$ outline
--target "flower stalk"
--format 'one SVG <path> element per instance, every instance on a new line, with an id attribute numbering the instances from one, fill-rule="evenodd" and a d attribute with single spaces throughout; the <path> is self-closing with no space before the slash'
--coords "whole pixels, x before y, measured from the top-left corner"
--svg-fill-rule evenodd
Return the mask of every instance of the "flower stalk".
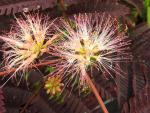
<path id="1" fill-rule="evenodd" d="M 56 62 L 58 62 L 58 60 L 54 60 L 50 61 L 46 61 L 39 63 L 30 65 L 28 68 L 29 69 L 33 69 L 31 68 L 37 67 L 44 66 L 52 64 Z M 18 69 L 16 68 L 11 68 L 11 70 L 10 68 L 8 72 L 8 70 L 4 71 L 2 71 L 0 72 L 0 76 L 5 76 L 16 71 Z M 22 69 L 24 68 L 20 69 L 20 70 L 24 70 Z"/>
<path id="2" fill-rule="evenodd" d="M 104 113 L 109 113 L 100 95 L 99 94 L 98 90 L 97 89 L 89 76 L 86 71 L 87 70 L 82 70 L 82 74 L 85 76 L 87 84 L 89 85 L 97 100 L 103 112 Z"/>

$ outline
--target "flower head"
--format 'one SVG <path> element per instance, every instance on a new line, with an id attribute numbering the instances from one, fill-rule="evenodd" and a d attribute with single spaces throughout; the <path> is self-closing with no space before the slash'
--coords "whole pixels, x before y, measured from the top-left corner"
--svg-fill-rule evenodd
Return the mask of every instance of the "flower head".
<path id="1" fill-rule="evenodd" d="M 55 37 L 51 37 L 48 30 L 52 24 L 53 23 L 49 23 L 47 18 L 43 18 L 42 16 L 35 15 L 37 16 L 28 15 L 25 15 L 24 18 L 16 18 L 16 24 L 14 24 L 14 27 L 8 35 L 3 37 L 1 35 L 0 39 L 4 40 L 5 43 L 4 48 L 6 49 L 4 58 L 6 62 L 6 66 L 9 68 L 15 68 L 17 69 L 16 72 L 23 68 L 25 70 L 27 69 L 29 65 L 34 63 L 36 58 L 37 59 L 40 56 L 47 50 L 47 46 L 51 44 Z"/>
<path id="2" fill-rule="evenodd" d="M 49 94 L 52 96 L 59 94 L 61 91 L 62 86 L 63 88 L 63 83 L 61 83 L 61 78 L 60 78 L 57 76 L 54 77 L 54 76 L 50 77 L 49 77 L 45 83 L 45 87 L 44 87 L 46 90 L 48 95 Z"/>
<path id="3" fill-rule="evenodd" d="M 123 32 L 121 34 L 119 31 L 119 24 L 115 18 L 113 18 L 109 15 L 102 13 L 92 13 L 90 14 L 84 14 L 74 15 L 74 18 L 69 20 L 73 23 L 71 24 L 67 23 L 65 20 L 61 19 L 63 25 L 59 27 L 57 26 L 56 25 L 57 31 L 63 33 L 64 37 L 57 47 L 53 48 L 50 48 L 50 50 L 53 50 L 59 58 L 59 55 L 62 59 L 62 61 L 55 64 L 57 70 L 53 73 L 56 74 L 61 74 L 66 79 L 68 74 L 70 76 L 71 80 L 75 80 L 75 78 L 81 79 L 80 80 L 80 84 L 83 85 L 86 83 L 86 76 L 85 72 L 86 72 L 90 66 L 90 68 L 94 67 L 102 71 L 104 70 L 110 74 L 109 70 L 111 70 L 116 72 L 119 70 L 111 65 L 113 64 L 111 63 L 123 61 L 130 58 L 128 55 L 129 46 L 130 42 Z M 66 83 L 69 84 L 70 82 Z"/>

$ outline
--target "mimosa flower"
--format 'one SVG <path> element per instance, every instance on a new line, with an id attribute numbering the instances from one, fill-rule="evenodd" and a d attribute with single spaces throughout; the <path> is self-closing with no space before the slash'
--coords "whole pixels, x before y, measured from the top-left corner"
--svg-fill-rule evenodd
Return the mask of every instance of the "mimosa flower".
<path id="1" fill-rule="evenodd" d="M 14 28 L 12 28 L 11 32 L 6 36 L 0 36 L 0 40 L 1 39 L 5 42 L 4 46 L 5 50 L 4 54 L 4 58 L 6 62 L 6 67 L 8 67 L 8 69 L 15 68 L 16 68 L 16 70 L 14 74 L 20 70 L 26 71 L 27 70 L 29 65 L 34 64 L 35 60 L 36 59 L 40 57 L 43 53 L 47 51 L 47 48 L 52 42 L 56 37 L 56 36 L 51 37 L 52 34 L 49 34 L 49 29 L 52 25 L 53 23 L 54 22 L 50 23 L 47 18 L 40 16 L 36 15 L 36 16 L 29 15 L 25 15 L 25 17 L 23 18 L 16 18 L 16 24 L 14 24 Z"/>
<path id="2" fill-rule="evenodd" d="M 111 74 L 110 70 L 119 73 L 120 69 L 116 67 L 112 64 L 114 63 L 121 62 L 131 58 L 129 55 L 129 49 L 130 41 L 124 32 L 119 32 L 119 24 L 117 20 L 109 15 L 102 13 L 93 13 L 89 14 L 84 14 L 74 15 L 74 19 L 70 19 L 71 24 L 70 24 L 63 19 L 61 19 L 62 25 L 60 26 L 56 26 L 57 31 L 63 34 L 64 35 L 61 42 L 55 47 L 51 48 L 50 46 L 50 51 L 52 51 L 56 54 L 57 58 L 62 58 L 61 63 L 60 61 L 55 64 L 54 63 L 55 68 L 55 72 L 52 74 L 57 75 L 62 75 L 62 79 L 63 78 L 68 81 L 68 76 L 70 76 L 67 84 L 70 84 L 73 80 L 75 85 L 77 79 L 81 80 L 80 81 L 80 85 L 84 85 L 87 83 L 86 76 L 86 71 L 90 68 L 96 68 L 99 70 L 108 72 L 111 76 Z"/>
<path id="3" fill-rule="evenodd" d="M 53 77 L 55 76 L 51 77 L 49 77 L 45 83 L 44 89 L 45 87 L 47 94 L 50 94 L 52 96 L 56 96 L 54 95 L 60 94 L 63 86 L 63 83 L 61 83 L 61 78 L 57 76 Z"/>

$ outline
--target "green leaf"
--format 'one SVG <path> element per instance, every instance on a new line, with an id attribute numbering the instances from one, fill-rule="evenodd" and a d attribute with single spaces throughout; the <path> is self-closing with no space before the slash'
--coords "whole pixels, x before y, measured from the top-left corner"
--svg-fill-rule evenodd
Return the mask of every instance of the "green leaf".
<path id="1" fill-rule="evenodd" d="M 54 71 L 54 67 L 47 67 L 45 71 L 46 73 L 50 73 Z"/>
<path id="2" fill-rule="evenodd" d="M 150 7 L 148 7 L 147 10 L 147 21 L 149 28 L 150 26 Z"/>
<path id="3" fill-rule="evenodd" d="M 145 8 L 149 7 L 150 5 L 150 0 L 145 0 L 144 3 Z"/>
<path id="4" fill-rule="evenodd" d="M 32 87 L 36 90 L 34 91 L 38 91 L 41 87 L 41 83 L 42 82 L 38 81 L 34 83 Z"/>

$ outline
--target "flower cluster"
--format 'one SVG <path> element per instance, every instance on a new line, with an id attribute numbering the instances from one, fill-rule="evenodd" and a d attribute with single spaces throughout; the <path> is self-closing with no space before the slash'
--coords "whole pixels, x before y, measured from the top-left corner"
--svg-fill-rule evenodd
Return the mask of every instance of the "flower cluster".
<path id="1" fill-rule="evenodd" d="M 51 23 L 47 20 L 49 19 L 44 18 L 41 16 L 36 15 L 36 16 L 29 15 L 25 15 L 25 17 L 23 18 L 16 18 L 17 23 L 15 24 L 14 28 L 12 28 L 11 32 L 6 36 L 0 37 L 0 39 L 4 40 L 5 44 L 4 47 L 6 51 L 4 53 L 4 58 L 6 62 L 6 66 L 10 69 L 12 68 L 16 68 L 16 72 L 15 73 L 20 70 L 22 70 L 26 71 L 29 65 L 33 64 L 37 58 L 47 51 L 47 48 L 52 42 L 56 37 L 55 36 L 51 37 L 50 36 L 49 30 L 53 23 Z"/>
<path id="2" fill-rule="evenodd" d="M 123 61 L 131 58 L 128 53 L 129 49 L 130 42 L 125 34 L 121 32 L 119 32 L 119 24 L 115 18 L 113 18 L 109 15 L 102 13 L 93 13 L 91 14 L 83 14 L 75 15 L 73 19 L 70 20 L 71 24 L 62 19 L 61 18 L 62 26 L 56 26 L 57 31 L 62 33 L 64 38 L 58 44 L 55 48 L 50 48 L 51 51 L 56 54 L 57 57 L 61 56 L 62 60 L 62 61 L 54 65 L 56 69 L 54 73 L 52 74 L 56 74 L 61 75 L 64 80 L 68 80 L 67 84 L 71 84 L 71 81 L 75 81 L 78 79 L 80 80 L 80 85 L 87 85 L 86 72 L 89 68 L 95 68 L 99 70 L 108 72 L 111 76 L 110 70 L 115 72 L 118 73 L 119 69 L 111 64 L 114 63 L 121 62 Z M 69 80 L 67 76 L 71 76 Z M 75 82 L 73 83 L 76 84 Z"/>
<path id="3" fill-rule="evenodd" d="M 60 93 L 61 92 L 61 88 L 65 85 L 62 83 L 61 82 L 61 78 L 57 76 L 56 77 L 52 76 L 54 77 L 49 77 L 45 83 L 45 87 L 44 87 L 46 90 L 48 95 L 49 94 L 52 96 L 54 96 Z"/>
<path id="4" fill-rule="evenodd" d="M 62 17 L 60 20 L 61 25 L 58 25 L 51 23 L 46 19 L 41 18 L 43 17 L 37 16 L 34 17 L 29 15 L 25 15 L 25 19 L 21 18 L 16 18 L 17 22 L 16 26 L 10 34 L 6 36 L 0 38 L 4 40 L 6 44 L 5 59 L 7 68 L 16 68 L 15 73 L 20 70 L 24 69 L 25 71 L 29 65 L 34 64 L 35 60 L 44 53 L 47 52 L 54 58 L 49 60 L 54 61 L 51 65 L 56 69 L 49 75 L 54 76 L 59 75 L 59 77 L 63 81 L 68 85 L 72 83 L 76 86 L 77 81 L 80 81 L 78 85 L 87 86 L 87 80 L 86 78 L 88 69 L 92 70 L 93 67 L 99 70 L 108 72 L 111 76 L 110 70 L 119 73 L 120 69 L 115 66 L 111 64 L 116 63 L 132 58 L 129 55 L 129 48 L 130 42 L 124 32 L 120 32 L 120 26 L 117 20 L 109 15 L 102 13 L 86 13 L 84 14 L 74 15 L 74 17 L 67 22 Z M 56 28 L 52 31 L 55 31 L 53 35 L 49 33 L 52 28 Z M 60 40 L 55 43 L 51 43 L 57 38 Z M 48 80 L 48 84 L 51 78 L 53 80 L 54 79 L 50 77 Z M 49 88 L 49 84 L 44 87 Z M 48 90 L 48 93 L 51 93 L 51 90 Z M 54 27 L 50 27 L 53 24 Z M 60 33 L 62 35 L 56 35 Z M 53 90 L 52 93 L 56 93 Z M 56 90 L 60 90 L 59 88 Z"/>

